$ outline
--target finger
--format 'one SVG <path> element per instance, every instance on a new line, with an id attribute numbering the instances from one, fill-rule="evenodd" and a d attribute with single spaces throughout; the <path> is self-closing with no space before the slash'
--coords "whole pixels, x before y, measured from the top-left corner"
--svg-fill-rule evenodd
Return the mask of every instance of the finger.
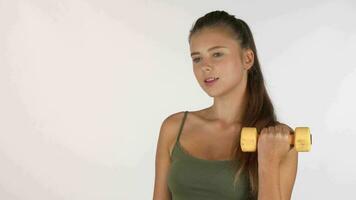
<path id="1" fill-rule="evenodd" d="M 288 128 L 288 132 L 293 133 L 294 132 L 292 128 L 285 124 L 282 124 L 284 128 L 285 127 L 287 130 Z"/>
<path id="2" fill-rule="evenodd" d="M 262 128 L 262 130 L 260 131 L 260 135 L 261 134 L 266 132 L 266 128 Z"/>
<path id="3" fill-rule="evenodd" d="M 268 128 L 263 128 L 260 133 L 260 136 L 262 136 L 266 134 L 268 134 Z"/>
<path id="4" fill-rule="evenodd" d="M 275 128 L 276 135 L 282 136 L 280 135 L 284 134 L 282 132 L 282 127 L 277 125 Z"/>
<path id="5" fill-rule="evenodd" d="M 283 126 L 282 129 L 283 133 L 288 136 L 289 136 L 290 132 L 289 128 L 287 126 Z"/>
<path id="6" fill-rule="evenodd" d="M 269 126 L 268 129 L 268 133 L 271 134 L 275 135 L 275 131 L 273 126 Z"/>

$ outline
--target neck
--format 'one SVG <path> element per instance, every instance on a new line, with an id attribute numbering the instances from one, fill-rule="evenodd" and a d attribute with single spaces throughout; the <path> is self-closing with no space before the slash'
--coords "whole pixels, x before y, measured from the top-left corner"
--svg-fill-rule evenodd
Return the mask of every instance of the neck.
<path id="1" fill-rule="evenodd" d="M 228 125 L 232 124 L 241 123 L 242 119 L 242 117 L 246 104 L 246 95 L 245 90 L 239 91 L 241 92 L 231 92 L 227 95 L 216 97 L 214 98 L 214 102 L 212 106 L 208 108 L 207 113 L 210 119 L 215 120 L 223 124 Z"/>

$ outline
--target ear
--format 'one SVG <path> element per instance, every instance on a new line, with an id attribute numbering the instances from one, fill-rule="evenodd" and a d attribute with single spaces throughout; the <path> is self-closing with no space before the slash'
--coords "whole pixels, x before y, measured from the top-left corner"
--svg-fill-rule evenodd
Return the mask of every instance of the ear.
<path id="1" fill-rule="evenodd" d="M 250 49 L 245 49 L 247 50 L 243 50 L 243 66 L 245 70 L 247 70 L 251 68 L 253 66 L 254 62 L 254 54 L 252 50 Z"/>

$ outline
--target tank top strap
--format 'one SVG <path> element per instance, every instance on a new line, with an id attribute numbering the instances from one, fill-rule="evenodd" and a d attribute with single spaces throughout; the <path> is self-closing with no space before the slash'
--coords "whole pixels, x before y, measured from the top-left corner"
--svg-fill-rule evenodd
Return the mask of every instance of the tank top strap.
<path id="1" fill-rule="evenodd" d="M 176 142 L 176 145 L 179 140 L 183 127 L 188 113 L 188 111 L 185 111 L 184 114 L 180 127 Z"/>

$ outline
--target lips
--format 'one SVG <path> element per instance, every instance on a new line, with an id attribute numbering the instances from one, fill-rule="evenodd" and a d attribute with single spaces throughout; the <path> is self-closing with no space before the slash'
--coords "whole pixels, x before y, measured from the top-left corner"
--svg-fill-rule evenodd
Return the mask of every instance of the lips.
<path id="1" fill-rule="evenodd" d="M 219 79 L 218 77 L 209 77 L 204 80 L 205 83 L 209 83 Z"/>

